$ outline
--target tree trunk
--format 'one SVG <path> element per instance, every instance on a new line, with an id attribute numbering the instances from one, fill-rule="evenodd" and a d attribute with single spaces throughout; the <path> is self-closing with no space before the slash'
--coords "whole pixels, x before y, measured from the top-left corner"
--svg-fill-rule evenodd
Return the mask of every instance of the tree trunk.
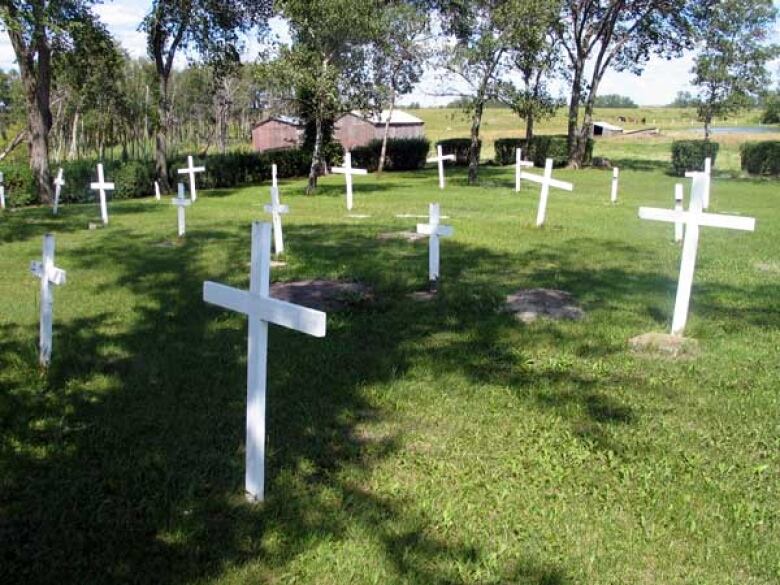
<path id="1" fill-rule="evenodd" d="M 80 116 L 80 112 L 78 108 L 77 108 L 74 114 L 73 120 L 71 128 L 71 137 L 67 159 L 72 161 L 76 159 L 78 152 L 78 128 Z"/>
<path id="2" fill-rule="evenodd" d="M 575 159 L 578 141 L 577 136 L 579 109 L 581 99 L 582 83 L 582 64 L 576 64 L 571 87 L 571 94 L 568 113 L 567 144 L 569 162 L 570 166 Z"/>
<path id="3" fill-rule="evenodd" d="M 479 156 L 479 133 L 484 105 L 484 95 L 478 95 L 475 105 L 472 119 L 471 132 L 471 141 L 469 149 L 469 168 L 468 181 L 470 185 L 476 185 L 478 178 Z"/>
<path id="4" fill-rule="evenodd" d="M 317 113 L 315 121 L 315 141 L 310 170 L 308 178 L 308 182 L 305 193 L 307 195 L 312 195 L 315 193 L 317 186 L 317 181 L 320 169 L 321 161 L 321 151 L 323 136 L 323 131 L 321 115 Z"/>
<path id="5" fill-rule="evenodd" d="M 588 141 L 592 138 L 593 122 L 593 112 L 600 78 L 592 81 L 591 87 L 585 104 L 583 121 L 582 126 L 577 136 L 576 146 L 573 157 L 570 157 L 569 165 L 581 168 L 585 162 Z"/>
<path id="6" fill-rule="evenodd" d="M 530 150 L 530 145 L 533 138 L 534 132 L 534 124 L 535 120 L 532 108 L 527 114 L 526 119 L 526 131 L 525 135 L 526 143 L 526 151 Z"/>
<path id="7" fill-rule="evenodd" d="M 387 149 L 387 143 L 391 118 L 394 110 L 396 95 L 393 89 L 387 118 L 384 129 L 379 161 L 378 163 L 377 176 L 382 174 L 384 167 Z"/>
<path id="8" fill-rule="evenodd" d="M 163 73 L 158 72 L 160 79 L 160 96 L 158 104 L 159 118 L 155 141 L 155 169 L 162 192 L 170 192 L 170 185 L 168 179 L 167 152 L 167 136 L 170 120 L 170 104 L 168 98 L 168 92 L 169 76 Z"/>

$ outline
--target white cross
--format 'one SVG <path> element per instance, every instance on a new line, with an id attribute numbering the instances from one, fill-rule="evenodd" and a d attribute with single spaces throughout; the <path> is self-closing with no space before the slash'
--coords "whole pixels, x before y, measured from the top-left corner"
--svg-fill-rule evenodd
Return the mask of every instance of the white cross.
<path id="1" fill-rule="evenodd" d="M 172 199 L 172 204 L 178 207 L 178 237 L 184 237 L 186 230 L 186 220 L 185 213 L 186 208 L 193 202 L 185 197 L 185 187 L 183 183 L 178 183 L 178 197 Z"/>
<path id="2" fill-rule="evenodd" d="M 39 351 L 39 361 L 42 366 L 47 366 L 50 361 L 52 346 L 53 312 L 53 295 L 49 284 L 62 285 L 66 280 L 66 272 L 54 266 L 55 239 L 53 234 L 45 234 L 43 242 L 42 262 L 34 261 L 30 264 L 30 272 L 41 280 L 40 298 L 40 328 Z"/>
<path id="3" fill-rule="evenodd" d="M 679 213 L 683 211 L 684 189 L 682 184 L 678 183 L 675 186 L 675 211 Z M 680 221 L 675 221 L 675 242 L 679 242 L 682 241 L 684 233 L 684 224 Z"/>
<path id="4" fill-rule="evenodd" d="M 2 172 L 0 172 L 0 209 L 6 209 L 5 195 L 4 176 Z"/>
<path id="5" fill-rule="evenodd" d="M 516 150 L 516 157 L 515 180 L 515 191 L 519 193 L 521 186 L 521 178 L 522 168 L 532 168 L 534 165 L 532 161 L 526 161 L 522 160 L 522 149 L 518 148 Z"/>
<path id="6" fill-rule="evenodd" d="M 452 226 L 440 225 L 440 211 L 438 202 L 429 204 L 429 224 L 417 224 L 417 233 L 429 235 L 429 282 L 436 283 L 440 277 L 439 242 L 439 238 L 452 236 L 454 232 Z"/>
<path id="7" fill-rule="evenodd" d="M 270 272 L 271 224 L 252 222 L 252 234 L 250 289 L 246 291 L 211 282 L 204 282 L 203 293 L 205 302 L 245 314 L 249 317 L 248 354 L 245 488 L 249 499 L 255 501 L 263 501 L 264 495 L 265 423 L 268 332 L 268 323 L 273 323 L 318 337 L 324 337 L 326 333 L 326 313 L 269 297 Z"/>
<path id="8" fill-rule="evenodd" d="M 277 177 L 277 166 L 276 164 L 272 164 L 272 170 L 271 168 L 272 174 L 272 187 L 274 187 L 278 188 Z"/>
<path id="9" fill-rule="evenodd" d="M 455 154 L 443 155 L 441 145 L 437 145 L 437 156 L 429 159 L 425 162 L 431 163 L 436 162 L 438 166 L 438 170 L 439 184 L 440 189 L 445 189 L 444 164 L 444 160 L 450 160 L 454 161 L 456 159 Z"/>
<path id="10" fill-rule="evenodd" d="M 62 186 L 64 186 L 65 182 L 63 178 L 63 170 L 60 166 L 57 176 L 54 181 L 55 189 L 55 194 L 53 208 L 53 214 L 57 215 Z"/>
<path id="11" fill-rule="evenodd" d="M 617 203 L 618 194 L 619 167 L 613 167 L 613 173 L 611 187 L 611 203 Z"/>
<path id="12" fill-rule="evenodd" d="M 704 172 L 696 171 L 690 171 L 685 173 L 685 176 L 689 178 L 694 178 L 698 175 L 702 174 L 706 176 L 706 187 L 703 193 L 702 205 L 705 210 L 709 208 L 710 198 L 711 169 L 711 157 L 706 157 L 704 163 Z"/>
<path id="13" fill-rule="evenodd" d="M 98 181 L 91 183 L 91 189 L 95 190 L 99 190 L 99 196 L 101 216 L 104 226 L 108 224 L 108 215 L 105 190 L 114 190 L 115 187 L 113 182 L 109 183 L 105 182 L 104 177 L 103 165 L 100 162 L 97 166 L 98 177 Z"/>
<path id="14" fill-rule="evenodd" d="M 189 183 L 192 202 L 196 202 L 197 198 L 195 180 L 195 173 L 205 172 L 206 168 L 204 166 L 198 167 L 194 167 L 193 158 L 190 154 L 188 157 L 188 167 L 182 169 L 178 169 L 178 174 L 189 174 Z"/>
<path id="15" fill-rule="evenodd" d="M 274 242 L 274 251 L 277 256 L 284 251 L 282 228 L 281 215 L 289 212 L 289 206 L 280 204 L 279 191 L 277 186 L 273 185 L 271 188 L 271 205 L 265 205 L 264 210 L 272 215 Z"/>
<path id="16" fill-rule="evenodd" d="M 548 196 L 550 186 L 569 191 L 573 191 L 573 184 L 554 179 L 552 177 L 553 159 L 547 157 L 545 165 L 544 177 L 525 172 L 521 172 L 522 178 L 538 183 L 542 184 L 536 223 L 537 227 L 543 225 L 545 221 Z"/>
<path id="17" fill-rule="evenodd" d="M 688 211 L 640 207 L 638 217 L 649 220 L 685 223 L 685 230 L 680 271 L 671 332 L 675 335 L 682 335 L 687 319 L 699 237 L 699 226 L 715 227 L 749 231 L 754 231 L 756 222 L 754 218 L 703 212 L 703 199 L 708 179 L 703 172 L 693 178 L 692 193 Z"/>
<path id="18" fill-rule="evenodd" d="M 155 190 L 155 197 L 157 201 L 161 201 L 161 195 L 159 183 L 160 182 L 156 181 L 154 182 Z"/>
<path id="19" fill-rule="evenodd" d="M 352 175 L 366 175 L 368 170 L 356 168 L 352 168 L 351 161 L 351 154 L 348 150 L 345 155 L 344 167 L 334 167 L 331 169 L 334 174 L 344 174 L 346 181 L 346 195 L 347 209 L 351 211 L 353 206 Z"/>

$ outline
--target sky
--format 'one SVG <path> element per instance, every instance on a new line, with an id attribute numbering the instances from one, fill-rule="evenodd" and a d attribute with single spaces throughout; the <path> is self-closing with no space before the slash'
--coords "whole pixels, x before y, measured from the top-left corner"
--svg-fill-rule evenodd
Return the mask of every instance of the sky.
<path id="1" fill-rule="evenodd" d="M 693 62 L 692 55 L 688 54 L 670 61 L 657 57 L 651 58 L 640 77 L 627 72 L 608 71 L 605 75 L 599 91 L 601 95 L 613 93 L 628 96 L 640 105 L 662 105 L 670 103 L 679 91 L 692 90 L 688 83 Z M 104 2 L 95 6 L 95 11 L 124 49 L 133 57 L 146 56 L 145 36 L 136 29 L 151 6 L 151 0 L 104 0 Z M 435 95 L 441 88 L 439 72 L 428 70 L 413 93 L 403 98 L 402 104 L 417 102 L 423 105 L 443 105 L 454 98 Z M 7 35 L 4 30 L 0 35 L 0 68 L 7 69 L 15 66 L 13 52 Z M 271 29 L 282 40 L 288 38 L 284 24 L 280 19 L 274 19 L 271 23 Z M 258 44 L 249 38 L 245 58 L 251 60 L 256 56 Z M 775 39 L 780 43 L 780 21 L 775 28 Z M 186 57 L 179 58 L 179 66 L 186 65 Z M 780 0 L 776 0 L 775 5 L 780 7 Z"/>

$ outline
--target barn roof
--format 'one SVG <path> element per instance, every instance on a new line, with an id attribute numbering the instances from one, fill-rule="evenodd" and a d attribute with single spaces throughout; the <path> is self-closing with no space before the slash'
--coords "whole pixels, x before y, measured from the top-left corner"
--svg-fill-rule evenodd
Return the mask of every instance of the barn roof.
<path id="1" fill-rule="evenodd" d="M 603 121 L 597 121 L 593 123 L 594 127 L 598 126 L 604 129 L 612 131 L 623 131 L 623 128 Z"/>
<path id="2" fill-rule="evenodd" d="M 304 126 L 304 124 L 300 118 L 295 117 L 291 116 L 279 115 L 270 116 L 256 124 L 255 127 L 260 126 L 270 121 L 277 121 L 286 124 L 298 127 Z"/>
<path id="3" fill-rule="evenodd" d="M 402 110 L 394 109 L 390 118 L 390 125 L 413 125 L 424 124 L 424 121 Z M 376 125 L 383 124 L 387 122 L 389 111 L 384 109 L 380 114 L 371 116 L 364 116 L 360 111 L 352 111 L 351 114 L 361 118 L 366 119 Z"/>

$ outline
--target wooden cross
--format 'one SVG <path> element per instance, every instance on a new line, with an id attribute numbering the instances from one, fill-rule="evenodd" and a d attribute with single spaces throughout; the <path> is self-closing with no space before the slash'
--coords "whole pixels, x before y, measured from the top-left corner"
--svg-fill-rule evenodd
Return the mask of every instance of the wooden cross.
<path id="1" fill-rule="evenodd" d="M 268 324 L 272 323 L 319 337 L 324 337 L 326 333 L 326 313 L 269 297 L 270 275 L 271 224 L 252 222 L 252 234 L 250 288 L 246 291 L 207 281 L 203 286 L 204 301 L 231 310 L 246 314 L 249 318 L 247 380 L 246 459 L 245 486 L 247 497 L 252 501 L 262 501 L 264 497 L 264 478 L 267 358 L 268 338 Z"/>
<path id="2" fill-rule="evenodd" d="M 185 187 L 183 183 L 178 183 L 178 197 L 172 199 L 172 204 L 178 207 L 178 237 L 184 237 L 186 230 L 186 221 L 185 212 L 186 208 L 192 204 L 192 201 L 185 197 Z"/>
<path id="3" fill-rule="evenodd" d="M 197 198 L 195 180 L 195 173 L 205 172 L 206 168 L 204 166 L 194 167 L 193 158 L 190 154 L 188 157 L 188 166 L 182 169 L 178 169 L 178 174 L 185 174 L 189 175 L 189 183 L 192 202 L 196 202 Z"/>
<path id="4" fill-rule="evenodd" d="M 680 271 L 671 332 L 674 335 L 682 335 L 687 319 L 699 237 L 699 227 L 704 226 L 749 231 L 754 231 L 756 222 L 754 218 L 703 212 L 703 200 L 707 185 L 708 177 L 702 172 L 693 178 L 692 193 L 688 211 L 640 207 L 638 216 L 643 219 L 679 223 L 685 223 L 685 230 Z"/>
<path id="5" fill-rule="evenodd" d="M 53 214 L 57 216 L 58 212 L 59 202 L 61 193 L 61 189 L 65 184 L 63 177 L 63 168 L 60 167 L 57 176 L 54 181 L 55 189 L 55 194 L 53 206 Z"/>
<path id="6" fill-rule="evenodd" d="M 285 214 L 289 212 L 289 206 L 280 204 L 279 193 L 278 187 L 274 185 L 271 188 L 271 205 L 265 205 L 264 210 L 268 213 L 272 214 L 273 231 L 274 241 L 274 251 L 275 255 L 281 254 L 284 249 L 282 229 L 281 214 Z"/>
<path id="7" fill-rule="evenodd" d="M 534 165 L 532 161 L 526 161 L 522 160 L 522 149 L 518 148 L 516 150 L 516 157 L 515 180 L 515 191 L 519 193 L 521 186 L 521 178 L 522 168 L 532 168 Z"/>
<path id="8" fill-rule="evenodd" d="M 429 224 L 417 224 L 417 233 L 429 235 L 429 281 L 434 285 L 438 281 L 440 274 L 440 267 L 439 238 L 452 236 L 454 232 L 452 226 L 440 225 L 440 210 L 438 202 L 429 204 Z"/>
<path id="9" fill-rule="evenodd" d="M 334 174 L 344 174 L 346 181 L 346 197 L 347 209 L 351 211 L 353 206 L 352 175 L 367 175 L 367 169 L 352 168 L 351 159 L 351 152 L 347 151 L 345 155 L 344 167 L 334 167 L 331 169 Z"/>
<path id="10" fill-rule="evenodd" d="M 30 263 L 30 272 L 40 279 L 40 324 L 39 347 L 39 363 L 45 367 L 49 364 L 52 350 L 53 328 L 53 295 L 49 284 L 62 285 L 66 280 L 66 272 L 54 266 L 55 242 L 54 234 L 45 234 L 43 241 L 42 262 L 34 261 Z"/>
<path id="11" fill-rule="evenodd" d="M 98 181 L 91 183 L 91 189 L 95 190 L 99 190 L 99 196 L 101 216 L 104 226 L 108 224 L 108 215 L 106 199 L 106 190 L 114 190 L 115 186 L 113 182 L 109 183 L 105 182 L 104 177 L 103 165 L 100 162 L 97 166 L 98 177 Z"/>
<path id="12" fill-rule="evenodd" d="M 684 189 L 682 184 L 678 183 L 675 186 L 675 211 L 679 213 L 683 211 Z M 679 242 L 682 241 L 684 232 L 684 225 L 682 221 L 675 221 L 675 242 Z"/>
<path id="13" fill-rule="evenodd" d="M 706 178 L 706 187 L 703 193 L 702 205 L 705 210 L 709 208 L 710 198 L 711 170 L 711 157 L 706 157 L 704 163 L 704 171 L 690 171 L 685 173 L 686 178 L 694 178 L 698 175 L 703 174 Z"/>
<path id="14" fill-rule="evenodd" d="M 154 182 L 155 190 L 155 199 L 158 201 L 162 200 L 161 199 L 161 195 L 159 183 L 160 182 L 156 181 Z"/>
<path id="15" fill-rule="evenodd" d="M 573 191 L 573 184 L 554 179 L 552 177 L 553 159 L 547 157 L 546 161 L 544 175 L 540 176 L 525 172 L 521 172 L 522 178 L 538 183 L 542 185 L 536 223 L 537 227 L 541 226 L 545 223 L 547 202 L 550 186 L 569 191 Z"/>
<path id="16" fill-rule="evenodd" d="M 444 164 L 444 160 L 451 160 L 453 161 L 457 159 L 454 154 L 443 155 L 441 145 L 437 145 L 437 156 L 426 160 L 426 162 L 431 163 L 436 162 L 438 166 L 438 170 L 439 184 L 440 189 L 445 189 Z"/>
<path id="17" fill-rule="evenodd" d="M 0 209 L 5 209 L 6 207 L 5 195 L 4 176 L 2 172 L 0 172 Z"/>
<path id="18" fill-rule="evenodd" d="M 611 188 L 611 203 L 615 204 L 617 201 L 618 195 L 619 167 L 613 167 L 613 172 Z"/>

